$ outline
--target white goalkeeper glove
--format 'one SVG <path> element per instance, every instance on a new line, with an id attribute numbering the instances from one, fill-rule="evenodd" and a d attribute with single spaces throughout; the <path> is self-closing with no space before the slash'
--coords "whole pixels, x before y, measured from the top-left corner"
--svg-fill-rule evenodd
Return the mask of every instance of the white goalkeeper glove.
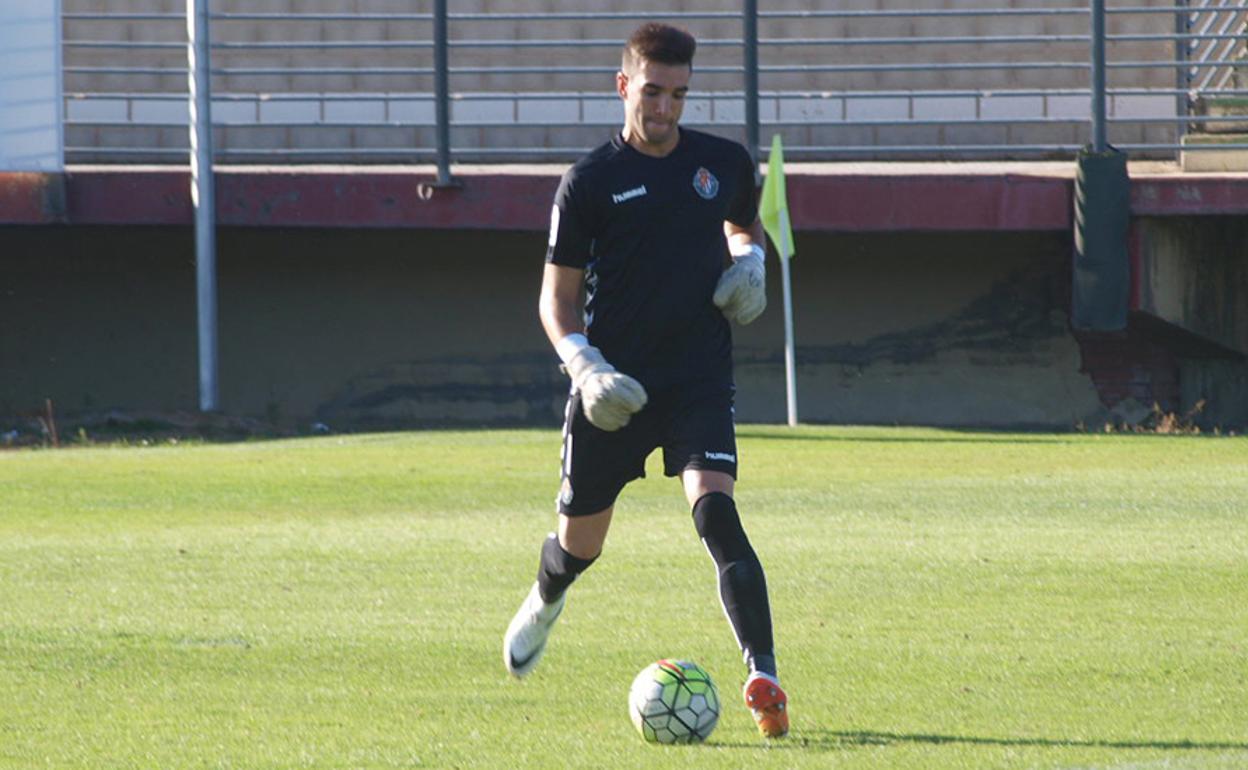
<path id="1" fill-rule="evenodd" d="M 604 431 L 615 431 L 627 425 L 633 415 L 646 405 L 648 398 L 643 386 L 635 379 L 619 372 L 604 359 L 599 349 L 588 344 L 588 340 L 582 334 L 572 334 L 560 340 L 556 347 L 576 388 L 580 392 L 583 411 L 591 424 Z"/>
<path id="2" fill-rule="evenodd" d="M 759 316 L 766 307 L 764 250 L 762 246 L 752 242 L 746 250 L 732 255 L 733 265 L 724 271 L 717 284 L 713 297 L 713 302 L 729 320 L 742 325 L 749 324 Z"/>

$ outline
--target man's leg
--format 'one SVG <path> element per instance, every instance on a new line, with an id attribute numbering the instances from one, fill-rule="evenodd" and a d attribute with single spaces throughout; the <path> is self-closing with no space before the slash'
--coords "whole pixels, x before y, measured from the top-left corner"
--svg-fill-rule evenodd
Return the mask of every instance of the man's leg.
<path id="1" fill-rule="evenodd" d="M 531 671 L 541 658 L 549 635 L 564 606 L 566 590 L 578 576 L 590 566 L 600 553 L 609 527 L 613 510 L 612 506 L 596 513 L 584 516 L 560 515 L 558 534 L 553 533 L 543 542 L 537 580 L 509 626 L 504 638 L 504 662 L 509 672 L 521 678 Z"/>
<path id="2" fill-rule="evenodd" d="M 780 687 L 777 675 L 769 601 L 764 571 L 745 533 L 732 496 L 734 482 L 732 476 L 725 472 L 687 468 L 681 475 L 687 499 L 692 507 L 696 529 L 717 567 L 721 600 L 749 670 L 744 692 L 747 705 L 751 708 L 761 732 L 768 737 L 779 737 L 788 732 L 787 698 Z"/>
<path id="3" fill-rule="evenodd" d="M 580 573 L 586 570 L 600 554 L 610 525 L 613 510 L 613 505 L 600 512 L 584 516 L 571 516 L 560 513 L 558 533 L 549 535 L 542 548 L 541 566 L 538 575 L 538 582 L 543 600 L 549 603 L 557 601 Z"/>

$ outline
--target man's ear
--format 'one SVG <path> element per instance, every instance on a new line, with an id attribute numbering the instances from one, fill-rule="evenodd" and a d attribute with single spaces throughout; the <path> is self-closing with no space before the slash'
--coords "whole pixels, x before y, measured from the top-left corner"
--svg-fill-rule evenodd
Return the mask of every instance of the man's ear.
<path id="1" fill-rule="evenodd" d="M 621 70 L 616 72 L 616 78 L 617 92 L 621 99 L 626 99 L 627 95 L 628 75 Z"/>

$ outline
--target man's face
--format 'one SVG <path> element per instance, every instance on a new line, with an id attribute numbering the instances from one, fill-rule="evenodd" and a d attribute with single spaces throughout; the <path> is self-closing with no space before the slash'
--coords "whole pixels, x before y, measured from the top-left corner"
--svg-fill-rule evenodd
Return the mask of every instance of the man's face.
<path id="1" fill-rule="evenodd" d="M 617 89 L 625 104 L 625 138 L 638 140 L 651 150 L 664 154 L 675 147 L 679 138 L 677 127 L 682 112 L 691 74 L 691 66 L 662 64 L 641 59 L 631 73 L 617 73 Z"/>

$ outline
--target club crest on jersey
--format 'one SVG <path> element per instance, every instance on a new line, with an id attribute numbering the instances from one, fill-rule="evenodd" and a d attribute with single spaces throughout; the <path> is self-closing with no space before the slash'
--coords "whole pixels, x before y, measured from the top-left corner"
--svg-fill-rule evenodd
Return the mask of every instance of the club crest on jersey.
<path id="1" fill-rule="evenodd" d="M 699 167 L 693 177 L 692 183 L 695 190 L 702 198 L 709 200 L 715 198 L 719 190 L 719 181 L 714 174 L 704 167 Z"/>

